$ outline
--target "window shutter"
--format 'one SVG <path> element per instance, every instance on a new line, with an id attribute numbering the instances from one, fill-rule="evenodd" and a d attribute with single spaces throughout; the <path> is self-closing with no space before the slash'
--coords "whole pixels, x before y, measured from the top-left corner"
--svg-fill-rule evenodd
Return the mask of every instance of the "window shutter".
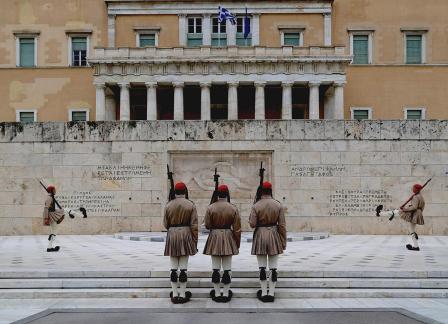
<path id="1" fill-rule="evenodd" d="M 406 63 L 411 64 L 418 64 L 422 63 L 422 35 L 407 35 L 406 38 Z"/>
<path id="2" fill-rule="evenodd" d="M 35 39 L 33 38 L 20 38 L 19 43 L 20 41 L 20 66 L 23 67 L 31 67 L 35 66 L 35 56 L 34 58 L 35 50 Z"/>
<path id="3" fill-rule="evenodd" d="M 86 121 L 87 119 L 87 115 L 85 111 L 73 111 L 72 114 L 72 121 Z"/>
<path id="4" fill-rule="evenodd" d="M 421 120 L 422 118 L 422 111 L 418 109 L 414 109 L 414 110 L 409 109 L 408 111 L 407 109 L 407 116 L 406 116 L 408 120 Z"/>
<path id="5" fill-rule="evenodd" d="M 354 110 L 353 115 L 353 119 L 358 120 L 369 119 L 369 111 L 365 109 L 356 109 L 358 110 Z"/>
<path id="6" fill-rule="evenodd" d="M 289 46 L 299 46 L 300 44 L 300 33 L 284 33 L 284 45 Z"/>
<path id="7" fill-rule="evenodd" d="M 20 112 L 20 122 L 33 122 L 35 121 L 34 116 L 34 112 Z"/>
<path id="8" fill-rule="evenodd" d="M 367 35 L 353 35 L 353 53 L 354 57 L 353 60 L 353 64 L 368 64 L 369 62 L 369 53 L 368 42 L 369 36 Z"/>
<path id="9" fill-rule="evenodd" d="M 72 40 L 72 50 L 75 51 L 86 51 L 87 49 L 87 38 L 85 37 L 73 37 Z"/>
<path id="10" fill-rule="evenodd" d="M 140 37 L 140 47 L 155 46 L 155 34 L 141 34 Z"/>

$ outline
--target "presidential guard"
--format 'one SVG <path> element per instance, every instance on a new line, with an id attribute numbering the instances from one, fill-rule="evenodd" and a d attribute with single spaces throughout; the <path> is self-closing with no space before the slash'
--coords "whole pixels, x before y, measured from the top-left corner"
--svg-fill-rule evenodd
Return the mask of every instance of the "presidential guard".
<path id="1" fill-rule="evenodd" d="M 57 252 L 60 250 L 60 246 L 56 245 L 56 236 L 58 232 L 58 225 L 64 220 L 65 216 L 69 216 L 71 218 L 75 218 L 75 216 L 86 218 L 87 214 L 86 210 L 82 207 L 77 210 L 65 208 L 61 208 L 55 197 L 56 192 L 56 188 L 54 185 L 50 185 L 45 188 L 48 194 L 48 196 L 45 202 L 43 216 L 43 224 L 50 227 L 50 233 L 48 238 L 49 244 L 48 242 L 47 252 Z"/>
<path id="2" fill-rule="evenodd" d="M 165 210 L 163 224 L 167 230 L 167 234 L 164 255 L 170 257 L 171 267 L 171 275 L 170 277 L 172 290 L 170 294 L 171 300 L 174 304 L 185 303 L 189 301 L 192 296 L 191 292 L 186 291 L 188 278 L 187 274 L 189 257 L 197 254 L 198 230 L 198 218 L 195 204 L 187 198 L 187 188 L 184 183 L 180 182 L 174 186 L 175 197 L 167 203 Z"/>
<path id="3" fill-rule="evenodd" d="M 217 197 L 216 201 L 209 205 L 206 211 L 204 222 L 205 227 L 210 230 L 210 232 L 204 248 L 204 254 L 212 256 L 212 281 L 214 289 L 210 293 L 211 298 L 216 302 L 229 302 L 233 295 L 230 289 L 231 279 L 232 256 L 238 254 L 241 240 L 241 220 L 237 207 L 228 201 L 230 196 L 228 187 L 222 183 L 217 189 Z M 221 278 L 221 268 L 223 273 Z M 221 283 L 223 286 L 221 293 Z"/>
<path id="4" fill-rule="evenodd" d="M 278 257 L 286 248 L 287 237 L 286 234 L 286 227 L 284 209 L 281 203 L 273 198 L 272 193 L 272 185 L 268 182 L 262 182 L 261 195 L 252 208 L 249 220 L 250 225 L 254 230 L 253 240 L 251 254 L 257 256 L 261 289 L 257 293 L 257 298 L 263 302 L 274 302 L 275 289 L 277 281 L 277 275 Z M 269 288 L 268 285 L 268 276 L 269 278 Z M 266 272 L 269 271 L 269 276 Z"/>
<path id="5" fill-rule="evenodd" d="M 423 211 L 425 206 L 425 201 L 421 193 L 421 191 L 426 185 L 429 181 L 425 185 L 415 184 L 412 186 L 412 190 L 413 194 L 409 200 L 398 209 L 387 211 L 383 211 L 383 205 L 377 206 L 376 210 L 376 214 L 378 217 L 383 216 L 389 217 L 390 222 L 396 216 L 400 215 L 400 218 L 409 223 L 409 230 L 412 241 L 412 244 L 407 244 L 406 247 L 408 250 L 415 251 L 420 251 L 419 247 L 418 242 L 419 237 L 416 231 L 416 225 L 424 225 Z"/>

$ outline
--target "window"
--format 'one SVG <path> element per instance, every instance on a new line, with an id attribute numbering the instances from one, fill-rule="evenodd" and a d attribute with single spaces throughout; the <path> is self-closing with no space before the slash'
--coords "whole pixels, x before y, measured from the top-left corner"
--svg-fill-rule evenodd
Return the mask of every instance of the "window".
<path id="1" fill-rule="evenodd" d="M 244 34 L 245 30 L 248 26 L 250 32 L 251 29 L 250 27 L 251 21 L 250 16 L 246 21 L 245 17 L 237 17 L 236 21 L 237 23 L 236 28 L 237 26 L 236 41 L 236 45 L 239 46 L 251 46 L 252 44 L 252 34 L 250 33 L 248 34 L 247 38 L 244 38 Z M 248 24 L 248 25 L 246 28 L 246 24 Z"/>
<path id="2" fill-rule="evenodd" d="M 373 49 L 373 30 L 357 30 L 353 31 L 350 31 L 350 53 L 353 57 L 352 64 L 371 64 L 373 60 L 372 61 Z"/>
<path id="3" fill-rule="evenodd" d="M 369 43 L 369 39 L 368 35 L 353 35 L 353 64 L 368 64 L 369 62 L 369 49 L 368 51 Z"/>
<path id="4" fill-rule="evenodd" d="M 283 25 L 277 27 L 280 31 L 281 35 L 281 46 L 303 46 L 303 35 L 305 28 L 306 27 L 300 26 L 293 26 L 295 25 L 287 26 L 281 26 Z"/>
<path id="5" fill-rule="evenodd" d="M 201 46 L 203 42 L 202 27 L 202 18 L 196 17 L 189 17 L 188 20 L 188 27 L 187 42 L 187 46 L 192 47 L 194 47 Z"/>
<path id="6" fill-rule="evenodd" d="M 227 44 L 226 23 L 227 22 L 224 22 L 220 24 L 217 17 L 213 17 L 215 18 L 212 18 L 212 26 L 211 45 L 214 46 L 226 46 Z"/>
<path id="7" fill-rule="evenodd" d="M 69 38 L 71 38 L 71 66 L 87 66 L 88 44 L 88 37 L 85 36 L 81 37 L 76 36 L 75 38 L 74 36 Z"/>
<path id="8" fill-rule="evenodd" d="M 148 34 L 139 34 L 139 47 L 147 47 L 156 46 L 156 34 L 154 33 L 150 33 Z"/>
<path id="9" fill-rule="evenodd" d="M 425 109 L 423 108 L 405 108 L 404 111 L 404 115 L 405 119 L 410 120 L 420 120 L 425 119 Z"/>
<path id="10" fill-rule="evenodd" d="M 77 121 L 88 121 L 89 119 L 89 110 L 85 109 L 71 109 L 69 112 L 69 120 L 72 121 L 76 122 Z"/>
<path id="11" fill-rule="evenodd" d="M 285 32 L 283 35 L 283 45 L 286 46 L 299 46 L 300 44 L 300 36 L 301 36 L 299 32 Z"/>
<path id="12" fill-rule="evenodd" d="M 351 119 L 358 120 L 371 119 L 372 117 L 372 109 L 370 108 L 351 108 Z"/>
<path id="13" fill-rule="evenodd" d="M 19 122 L 25 123 L 28 122 L 36 122 L 37 120 L 37 111 L 32 109 L 28 110 L 17 110 L 16 113 L 16 121 Z"/>
<path id="14" fill-rule="evenodd" d="M 419 64 L 423 63 L 423 35 L 411 34 L 406 34 L 405 38 L 406 40 L 405 50 L 406 64 Z"/>
<path id="15" fill-rule="evenodd" d="M 19 37 L 18 40 L 18 59 L 17 66 L 24 67 L 34 67 L 37 65 L 36 50 L 36 37 Z"/>

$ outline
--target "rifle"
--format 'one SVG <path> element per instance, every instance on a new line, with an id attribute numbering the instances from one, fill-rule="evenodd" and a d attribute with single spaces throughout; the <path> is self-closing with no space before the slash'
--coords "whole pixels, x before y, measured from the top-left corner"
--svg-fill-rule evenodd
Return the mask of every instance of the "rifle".
<path id="1" fill-rule="evenodd" d="M 210 204 L 212 204 L 218 200 L 218 193 L 219 179 L 220 175 L 217 172 L 217 168 L 215 168 L 214 178 L 215 186 L 211 199 Z"/>
<path id="2" fill-rule="evenodd" d="M 39 180 L 39 182 L 43 188 L 44 188 L 47 193 L 51 194 L 56 205 L 57 205 L 59 209 L 63 209 L 58 202 L 54 196 L 54 194 L 49 192 L 46 186 Z"/>
<path id="3" fill-rule="evenodd" d="M 400 206 L 400 209 L 404 208 L 407 203 L 411 201 L 416 194 L 414 193 L 407 201 Z M 432 179 L 431 177 L 430 179 L 426 181 L 424 185 L 422 186 L 422 190 Z"/>
<path id="4" fill-rule="evenodd" d="M 262 191 L 262 187 L 264 180 L 264 174 L 265 170 L 263 167 L 263 162 L 261 162 L 259 172 L 260 181 L 257 190 L 254 203 L 261 199 Z"/>
<path id="5" fill-rule="evenodd" d="M 170 189 L 168 193 L 168 201 L 175 199 L 174 181 L 173 178 L 173 172 L 170 171 L 169 166 L 167 163 L 167 175 L 170 182 Z"/>

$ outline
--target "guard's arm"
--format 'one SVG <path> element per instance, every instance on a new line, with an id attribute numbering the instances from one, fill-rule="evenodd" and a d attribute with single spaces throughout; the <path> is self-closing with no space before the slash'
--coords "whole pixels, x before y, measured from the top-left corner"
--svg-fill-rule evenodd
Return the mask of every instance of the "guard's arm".
<path id="1" fill-rule="evenodd" d="M 403 211 L 407 212 L 411 212 L 417 210 L 418 206 L 418 200 L 417 196 L 414 196 L 411 201 L 402 208 Z"/>
<path id="2" fill-rule="evenodd" d="M 236 209 L 233 225 L 232 223 L 232 229 L 233 235 L 237 244 L 238 248 L 240 247 L 241 239 L 241 220 L 240 215 L 238 209 Z"/>
<path id="3" fill-rule="evenodd" d="M 194 240 L 197 244 L 198 240 L 198 219 L 197 210 L 195 206 L 193 204 L 193 210 L 191 215 L 190 226 L 190 227 L 193 237 Z"/>
<path id="4" fill-rule="evenodd" d="M 255 228 L 257 224 L 257 216 L 255 208 L 255 206 L 252 206 L 251 212 L 249 218 L 249 224 L 251 228 Z"/>
<path id="5" fill-rule="evenodd" d="M 283 206 L 281 206 L 281 210 L 279 215 L 278 224 L 278 230 L 281 240 L 284 251 L 286 249 L 287 239 L 286 223 L 285 218 L 284 210 Z"/>

